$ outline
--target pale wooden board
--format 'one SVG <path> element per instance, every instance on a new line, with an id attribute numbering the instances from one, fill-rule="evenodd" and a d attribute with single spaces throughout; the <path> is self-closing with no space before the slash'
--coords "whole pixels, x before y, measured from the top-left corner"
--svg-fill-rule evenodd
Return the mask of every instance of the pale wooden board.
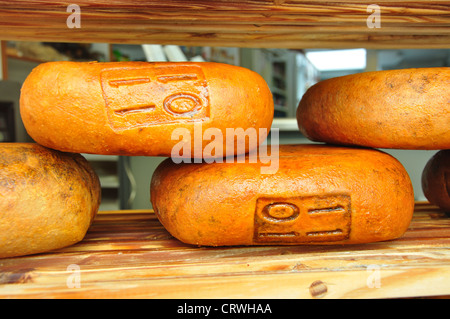
<path id="1" fill-rule="evenodd" d="M 409 229 L 403 237 L 394 241 L 347 246 L 278 246 L 209 248 L 186 245 L 171 237 L 159 222 L 152 211 L 124 211 L 102 212 L 98 215 L 83 241 L 70 247 L 44 254 L 6 259 L 0 259 L 0 298 L 314 298 L 387 298 L 441 296 L 450 294 L 450 218 L 438 209 L 425 203 L 417 203 L 414 216 Z M 324 294 L 316 296 L 311 294 L 310 285 L 317 280 L 322 281 L 328 291 Z M 75 283 L 74 278 L 79 278 L 79 287 L 67 287 Z M 68 265 L 77 265 L 79 272 L 72 270 Z"/>
<path id="2" fill-rule="evenodd" d="M 374 1 L 338 1 L 334 2 L 320 0 L 304 1 L 300 0 L 288 1 L 281 0 L 269 1 L 220 1 L 216 0 L 200 1 L 174 1 L 80 0 L 75 2 L 80 8 L 80 28 L 69 28 L 66 23 L 72 11 L 67 12 L 67 7 L 71 2 L 52 1 L 0 0 L 0 39 L 7 40 L 70 42 L 144 43 L 210 46 L 262 47 L 271 48 L 314 48 L 318 47 L 417 48 L 448 48 L 450 44 L 450 5 L 448 1 L 375 1 L 380 9 L 380 28 L 368 28 L 367 20 L 372 12 L 368 8 Z"/>

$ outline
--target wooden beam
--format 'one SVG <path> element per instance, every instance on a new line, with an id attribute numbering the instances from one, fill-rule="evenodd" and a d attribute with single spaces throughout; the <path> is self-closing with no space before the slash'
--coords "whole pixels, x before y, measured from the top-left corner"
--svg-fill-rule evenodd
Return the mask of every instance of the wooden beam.
<path id="1" fill-rule="evenodd" d="M 263 0 L 222 1 L 214 0 L 205 1 L 194 0 L 161 1 L 141 0 L 137 1 L 117 0 L 80 0 L 76 2 L 80 9 L 80 28 L 69 28 L 66 21 L 73 12 L 66 9 L 72 2 L 63 1 L 21 0 L 12 1 L 0 0 L 0 40 L 15 40 L 61 42 L 96 42 L 142 44 L 148 43 L 185 45 L 290 48 L 295 49 L 329 47 L 341 48 L 347 47 L 386 48 L 450 48 L 450 1 L 377 1 L 379 8 L 379 27 L 370 27 L 367 22 L 373 12 L 369 7 L 374 1 L 355 1 L 333 2 L 318 0 L 303 1 Z"/>

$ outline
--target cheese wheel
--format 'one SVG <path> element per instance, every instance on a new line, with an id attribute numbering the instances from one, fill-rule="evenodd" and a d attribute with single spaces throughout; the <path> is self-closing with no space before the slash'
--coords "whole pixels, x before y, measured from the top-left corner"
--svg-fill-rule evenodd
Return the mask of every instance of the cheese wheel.
<path id="1" fill-rule="evenodd" d="M 273 157 L 261 156 L 253 162 L 249 154 L 245 162 L 184 163 L 176 165 L 170 158 L 163 161 L 153 174 L 150 188 L 151 200 L 156 214 L 164 227 L 176 238 L 185 243 L 203 246 L 262 245 L 354 244 L 388 240 L 400 237 L 406 231 L 411 220 L 414 207 L 414 194 L 409 176 L 398 160 L 383 152 L 373 149 L 350 148 L 315 144 L 295 145 L 280 145 L 279 150 L 279 160 L 271 174 L 262 174 L 261 169 L 273 164 L 268 159 Z"/>
<path id="2" fill-rule="evenodd" d="M 211 136 L 204 132 L 209 129 L 222 134 L 223 145 L 227 145 L 225 137 L 227 128 L 251 129 L 257 132 L 270 129 L 274 112 L 272 95 L 265 81 L 257 73 L 241 67 L 218 63 L 200 62 L 111 62 L 107 63 L 87 62 L 48 62 L 40 65 L 32 71 L 25 81 L 21 90 L 20 107 L 23 122 L 28 133 L 36 142 L 49 148 L 68 152 L 113 155 L 175 156 L 191 158 L 208 158 L 223 157 L 223 154 L 202 154 L 202 150 L 211 142 Z M 260 138 L 258 133 L 257 141 L 245 144 L 245 148 L 234 145 L 222 146 L 227 155 L 235 155 L 255 149 L 266 137 Z M 179 147 L 179 143 L 187 143 L 181 152 L 172 154 L 172 150 Z"/>
<path id="3" fill-rule="evenodd" d="M 46 148 L 34 143 L 0 143 L 0 258 L 18 256 L 45 252 L 74 244 L 82 240 L 97 212 L 100 202 L 100 184 L 97 176 L 87 161 L 79 154 L 64 153 Z"/>
<path id="4" fill-rule="evenodd" d="M 437 67 L 369 72 L 350 75 L 328 79 L 320 82 L 309 88 L 300 101 L 297 111 L 298 126 L 303 134 L 314 141 L 343 145 L 355 145 L 378 148 L 413 149 L 437 150 L 450 148 L 450 67 Z"/>
<path id="5" fill-rule="evenodd" d="M 430 159 L 425 166 L 422 175 L 422 188 L 425 196 L 431 204 L 433 204 L 441 208 L 447 212 L 450 212 L 450 150 L 441 150 L 432 157 Z"/>

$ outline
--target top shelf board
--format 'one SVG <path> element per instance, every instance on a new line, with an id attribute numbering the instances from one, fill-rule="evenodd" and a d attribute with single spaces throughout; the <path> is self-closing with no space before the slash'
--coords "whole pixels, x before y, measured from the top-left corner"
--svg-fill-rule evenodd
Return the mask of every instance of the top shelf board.
<path id="1" fill-rule="evenodd" d="M 66 1 L 16 0 L 0 0 L 0 40 L 52 42 L 72 42 L 93 43 L 97 42 L 139 44 L 172 44 L 192 46 L 215 46 L 300 49 L 305 48 L 350 48 L 354 47 L 377 48 L 450 48 L 450 1 L 376 1 L 377 7 L 373 6 L 374 1 L 332 1 L 312 0 L 308 1 L 294 0 L 244 0 L 240 1 L 194 0 L 161 1 L 151 0 L 130 1 L 126 0 L 76 0 L 76 8 L 68 7 L 71 3 Z"/>

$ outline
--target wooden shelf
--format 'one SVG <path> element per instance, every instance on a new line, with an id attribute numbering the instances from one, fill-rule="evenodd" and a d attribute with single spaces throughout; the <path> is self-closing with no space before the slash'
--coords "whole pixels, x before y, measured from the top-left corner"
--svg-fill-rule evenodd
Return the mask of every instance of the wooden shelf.
<path id="1" fill-rule="evenodd" d="M 277 246 L 209 248 L 186 245 L 173 238 L 161 225 L 152 211 L 139 210 L 100 212 L 83 241 L 70 247 L 48 253 L 0 260 L 0 298 L 313 298 L 309 288 L 314 281 L 321 281 L 327 288 L 327 293 L 314 297 L 329 298 L 372 298 L 421 297 L 450 295 L 450 218 L 433 206 L 426 203 L 417 203 L 413 219 L 406 234 L 400 239 L 384 242 L 357 245 L 321 246 Z M 78 278 L 79 287 L 75 285 L 74 275 Z"/>
<path id="2" fill-rule="evenodd" d="M 450 4 L 446 1 L 378 1 L 381 20 L 380 28 L 370 28 L 366 22 L 372 12 L 367 9 L 374 1 L 325 1 L 321 0 L 305 1 L 300 0 L 288 1 L 279 0 L 271 1 L 206 1 L 202 0 L 190 1 L 138 1 L 116 0 L 112 1 L 96 0 L 80 0 L 76 2 L 80 9 L 80 28 L 68 28 L 66 22 L 68 17 L 67 6 L 59 1 L 0 0 L 0 32 L 2 40 L 15 40 L 94 43 L 98 42 L 140 44 L 150 43 L 201 46 L 219 46 L 285 48 L 332 48 L 355 47 L 378 48 L 448 48 L 450 43 Z"/>

